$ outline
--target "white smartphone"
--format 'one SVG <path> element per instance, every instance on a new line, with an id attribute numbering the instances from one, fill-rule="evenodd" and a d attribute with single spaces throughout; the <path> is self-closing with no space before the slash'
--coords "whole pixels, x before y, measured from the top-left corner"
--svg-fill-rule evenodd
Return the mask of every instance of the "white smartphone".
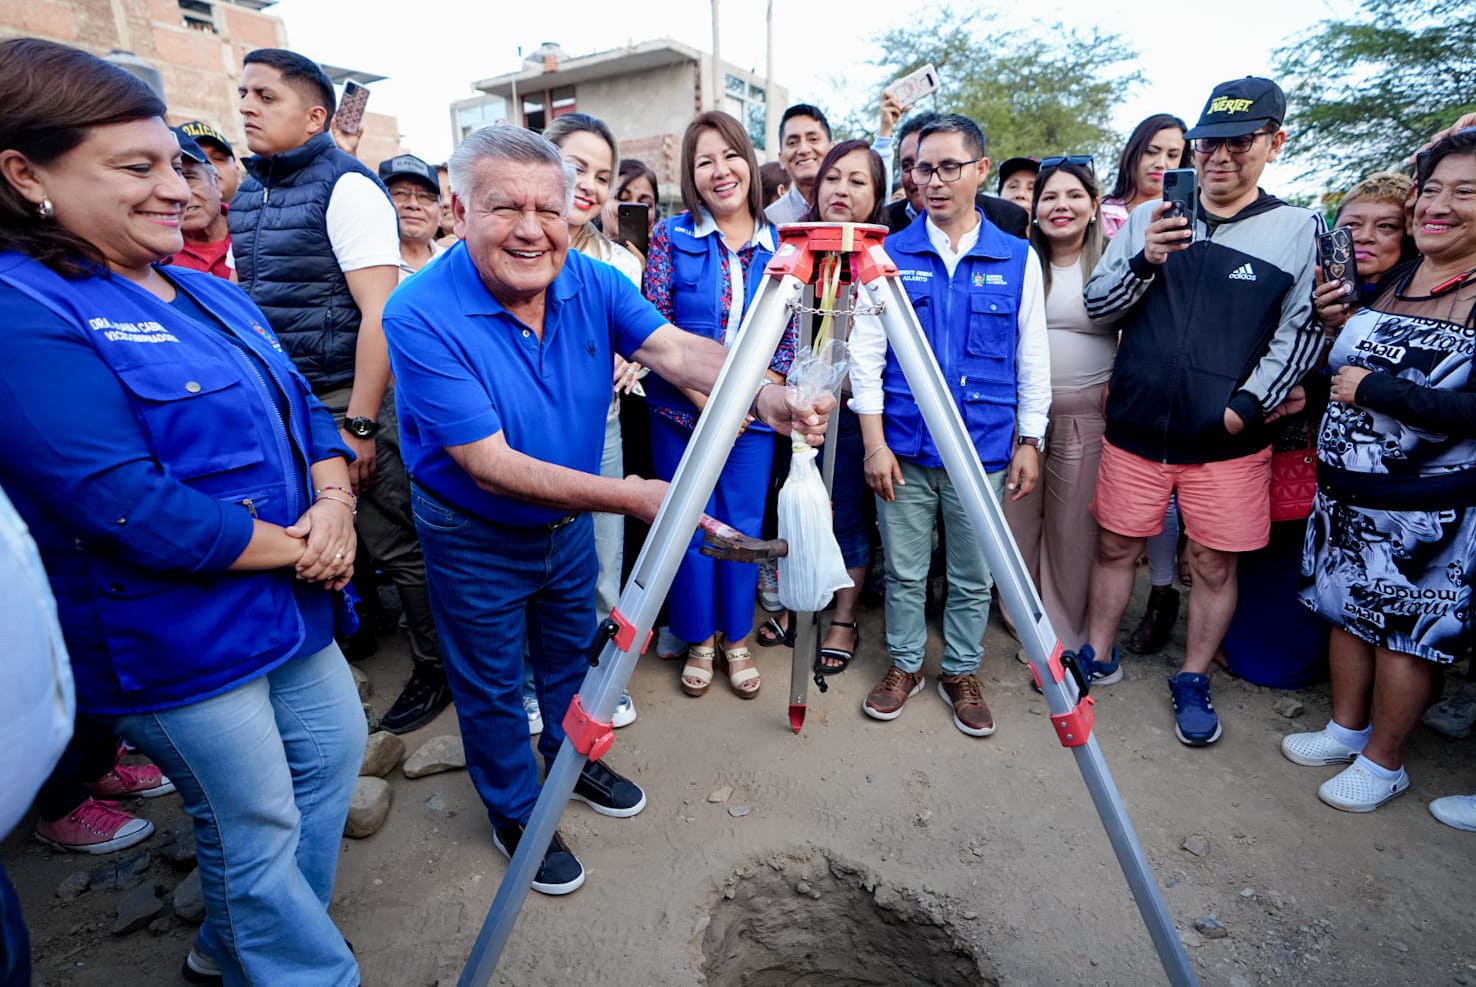
<path id="1" fill-rule="evenodd" d="M 932 64 L 928 64 L 894 82 L 886 89 L 898 102 L 905 109 L 915 104 L 917 100 L 924 96 L 937 91 L 940 87 L 937 71 Z"/>

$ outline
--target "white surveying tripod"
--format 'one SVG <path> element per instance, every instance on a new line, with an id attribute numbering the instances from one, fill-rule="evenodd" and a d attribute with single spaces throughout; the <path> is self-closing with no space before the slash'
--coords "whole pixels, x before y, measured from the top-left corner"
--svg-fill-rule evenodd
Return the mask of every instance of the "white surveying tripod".
<path id="1" fill-rule="evenodd" d="M 1171 984 L 1184 987 L 1198 983 L 1125 808 L 1092 732 L 1094 718 L 1086 674 L 1057 639 L 1003 518 L 959 412 L 883 244 L 887 228 L 866 224 L 790 224 L 779 229 L 780 245 L 753 300 L 615 610 L 603 624 L 589 656 L 592 667 L 563 720 L 566 736 L 459 981 L 460 987 L 486 987 L 584 765 L 605 755 L 613 741 L 612 717 L 694 531 L 701 525 L 723 558 L 782 554 L 784 547 L 713 536 L 711 521 L 702 514 L 763 376 L 806 287 L 815 282 L 822 259 L 833 253 L 846 257 L 853 290 L 879 318 L 992 571 L 1002 603 L 1013 618 L 1061 743 L 1071 750 Z"/>

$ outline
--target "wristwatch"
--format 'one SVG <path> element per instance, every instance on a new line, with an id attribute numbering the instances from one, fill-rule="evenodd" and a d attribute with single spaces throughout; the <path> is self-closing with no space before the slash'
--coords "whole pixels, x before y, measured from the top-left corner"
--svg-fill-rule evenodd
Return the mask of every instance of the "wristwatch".
<path id="1" fill-rule="evenodd" d="M 1018 445 L 1028 445 L 1039 450 L 1041 443 L 1039 437 L 1027 436 L 1020 436 L 1018 439 Z"/>
<path id="2" fill-rule="evenodd" d="M 379 423 L 373 419 L 361 416 L 347 419 L 344 424 L 344 429 L 352 435 L 358 438 L 365 439 L 373 438 L 380 429 Z"/>

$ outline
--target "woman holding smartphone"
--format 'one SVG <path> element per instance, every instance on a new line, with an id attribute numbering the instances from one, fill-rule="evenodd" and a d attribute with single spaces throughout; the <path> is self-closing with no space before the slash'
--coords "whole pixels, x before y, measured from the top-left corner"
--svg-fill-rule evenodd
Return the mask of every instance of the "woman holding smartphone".
<path id="1" fill-rule="evenodd" d="M 763 215 L 757 159 L 743 125 L 726 113 L 711 111 L 696 116 L 684 134 L 681 153 L 681 190 L 686 212 L 659 223 L 652 233 L 644 284 L 645 294 L 670 322 L 683 329 L 732 346 L 776 247 L 776 231 Z M 711 685 L 720 633 L 731 688 L 742 698 L 753 699 L 762 684 L 748 647 L 757 581 L 756 565 L 718 561 L 699 555 L 700 538 L 693 538 L 668 595 L 671 632 L 689 645 L 680 683 L 687 694 L 700 697 Z M 772 456 L 773 431 L 756 421 L 748 421 L 738 436 L 705 510 L 748 535 L 759 536 Z M 682 390 L 653 374 L 645 383 L 651 411 L 653 457 L 659 478 L 672 479 L 707 396 Z M 768 370 L 768 379 L 782 383 L 794 357 L 793 325 L 787 328 Z"/>

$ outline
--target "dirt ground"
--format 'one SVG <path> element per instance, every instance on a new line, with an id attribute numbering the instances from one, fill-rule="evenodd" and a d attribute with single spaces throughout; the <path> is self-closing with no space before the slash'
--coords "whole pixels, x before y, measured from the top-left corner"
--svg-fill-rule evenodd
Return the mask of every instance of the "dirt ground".
<path id="1" fill-rule="evenodd" d="M 643 657 L 630 684 L 640 719 L 620 732 L 608 761 L 646 787 L 649 807 L 633 820 L 611 820 L 571 804 L 561 828 L 589 871 L 585 888 L 564 899 L 531 895 L 492 983 L 525 987 L 586 984 L 829 987 L 858 984 L 1152 984 L 1165 979 L 1072 758 L 1059 744 L 997 618 L 981 675 L 1000 730 L 982 741 L 959 734 L 930 680 L 940 642 L 931 642 L 928 687 L 890 724 L 864 718 L 860 703 L 885 666 L 879 610 L 862 611 L 863 642 L 855 665 L 823 696 L 813 690 L 802 734 L 787 725 L 788 652 L 760 651 L 763 694 L 742 702 L 718 680 L 701 700 L 680 693 L 677 665 Z M 1211 749 L 1186 749 L 1175 740 L 1165 681 L 1184 644 L 1182 619 L 1167 654 L 1127 660 L 1125 681 L 1098 692 L 1096 735 L 1203 984 L 1476 984 L 1475 836 L 1443 827 L 1426 810 L 1433 797 L 1476 790 L 1475 740 L 1449 741 L 1422 728 L 1411 745 L 1411 791 L 1371 816 L 1337 813 L 1316 800 L 1316 786 L 1336 770 L 1293 766 L 1277 750 L 1282 733 L 1322 726 L 1329 710 L 1325 687 L 1289 693 L 1263 689 L 1217 673 L 1215 699 L 1226 733 Z M 390 818 L 370 839 L 344 841 L 334 913 L 373 987 L 454 985 L 506 865 L 490 843 L 488 822 L 464 770 L 409 781 L 395 771 Z M 39 983 L 51 987 L 173 986 L 194 930 L 176 919 L 121 938 L 110 935 L 120 892 L 91 891 L 66 901 L 55 893 L 64 880 L 107 859 L 48 852 L 23 827 L 3 845 L 3 860 L 27 908 Z M 403 648 L 388 642 L 364 665 L 381 712 L 392 701 L 407 670 Z M 138 803 L 162 832 L 186 825 L 175 797 Z M 409 749 L 458 727 L 451 711 L 407 739 Z M 186 873 L 159 858 L 146 877 L 170 890 Z M 1272 709 L 1287 694 L 1306 704 L 1294 720 Z M 1212 915 L 1224 928 L 1223 938 L 1207 938 L 1194 925 Z"/>

